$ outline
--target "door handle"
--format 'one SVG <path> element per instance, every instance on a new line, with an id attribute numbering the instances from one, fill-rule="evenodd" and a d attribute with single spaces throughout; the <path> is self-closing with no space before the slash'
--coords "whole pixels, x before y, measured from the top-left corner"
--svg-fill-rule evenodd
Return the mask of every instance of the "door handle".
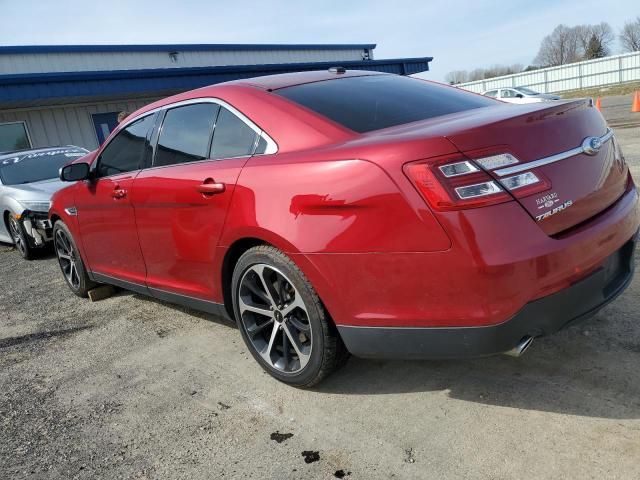
<path id="1" fill-rule="evenodd" d="M 202 184 L 198 185 L 197 190 L 204 195 L 208 196 L 224 192 L 226 187 L 224 183 L 219 183 L 208 177 Z"/>
<path id="2" fill-rule="evenodd" d="M 111 195 L 115 199 L 121 199 L 125 197 L 126 197 L 127 191 L 123 189 L 114 189 L 114 190 Z"/>

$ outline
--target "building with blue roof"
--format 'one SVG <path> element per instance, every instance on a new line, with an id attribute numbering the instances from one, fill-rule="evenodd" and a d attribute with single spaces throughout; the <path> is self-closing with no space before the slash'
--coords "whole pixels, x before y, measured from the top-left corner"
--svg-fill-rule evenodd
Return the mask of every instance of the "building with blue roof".
<path id="1" fill-rule="evenodd" d="M 431 57 L 376 60 L 373 54 L 376 44 L 297 44 L 293 45 L 257 44 L 178 44 L 174 45 L 80 45 L 58 46 L 0 46 L 0 151 L 22 148 L 51 146 L 72 144 L 94 150 L 117 124 L 117 114 L 122 111 L 130 112 L 160 98 L 187 90 L 231 80 L 280 73 L 326 69 L 337 66 L 353 69 L 373 70 L 406 75 L 428 70 Z"/>

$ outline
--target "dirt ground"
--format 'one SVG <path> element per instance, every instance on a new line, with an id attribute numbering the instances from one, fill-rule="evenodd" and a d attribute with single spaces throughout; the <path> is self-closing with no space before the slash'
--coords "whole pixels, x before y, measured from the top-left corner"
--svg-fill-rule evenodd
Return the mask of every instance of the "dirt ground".
<path id="1" fill-rule="evenodd" d="M 501 356 L 471 361 L 415 362 L 350 360 L 346 367 L 310 392 L 289 388 L 264 374 L 247 352 L 235 327 L 217 318 L 165 304 L 127 292 L 93 304 L 69 293 L 52 255 L 26 263 L 8 245 L 0 248 L 0 479 L 39 478 L 269 479 L 344 478 L 352 479 L 419 478 L 511 479 L 515 478 L 640 479 L 640 275 L 625 294 L 590 321 L 535 342 L 523 358 Z M 604 114 L 609 118 L 636 175 L 640 179 L 640 114 L 629 114 L 630 97 L 609 97 L 604 100 Z"/>

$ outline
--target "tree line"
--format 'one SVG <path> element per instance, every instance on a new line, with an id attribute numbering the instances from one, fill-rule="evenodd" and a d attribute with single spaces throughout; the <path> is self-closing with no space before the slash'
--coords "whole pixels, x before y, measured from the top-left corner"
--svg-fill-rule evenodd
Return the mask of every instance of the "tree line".
<path id="1" fill-rule="evenodd" d="M 494 65 L 488 68 L 479 68 L 471 71 L 463 70 L 450 71 L 444 78 L 448 83 L 453 84 L 486 79 L 540 68 L 563 65 L 580 61 L 605 57 L 612 53 L 612 46 L 616 37 L 612 28 L 607 22 L 592 25 L 579 25 L 571 27 L 563 24 L 558 25 L 551 33 L 543 38 L 538 52 L 532 64 L 526 67 L 520 64 L 508 65 Z M 640 51 L 640 15 L 634 20 L 625 23 L 618 35 L 618 39 L 623 52 Z"/>

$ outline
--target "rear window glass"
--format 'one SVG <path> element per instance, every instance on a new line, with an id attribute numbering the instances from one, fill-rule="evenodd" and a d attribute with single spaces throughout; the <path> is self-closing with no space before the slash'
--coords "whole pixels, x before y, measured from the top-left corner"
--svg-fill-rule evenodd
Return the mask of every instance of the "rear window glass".
<path id="1" fill-rule="evenodd" d="M 481 107 L 495 105 L 495 101 L 465 91 L 412 78 L 394 75 L 373 75 L 375 76 L 352 77 L 305 84 L 279 89 L 274 92 L 318 113 L 354 131 L 361 133 Z"/>

